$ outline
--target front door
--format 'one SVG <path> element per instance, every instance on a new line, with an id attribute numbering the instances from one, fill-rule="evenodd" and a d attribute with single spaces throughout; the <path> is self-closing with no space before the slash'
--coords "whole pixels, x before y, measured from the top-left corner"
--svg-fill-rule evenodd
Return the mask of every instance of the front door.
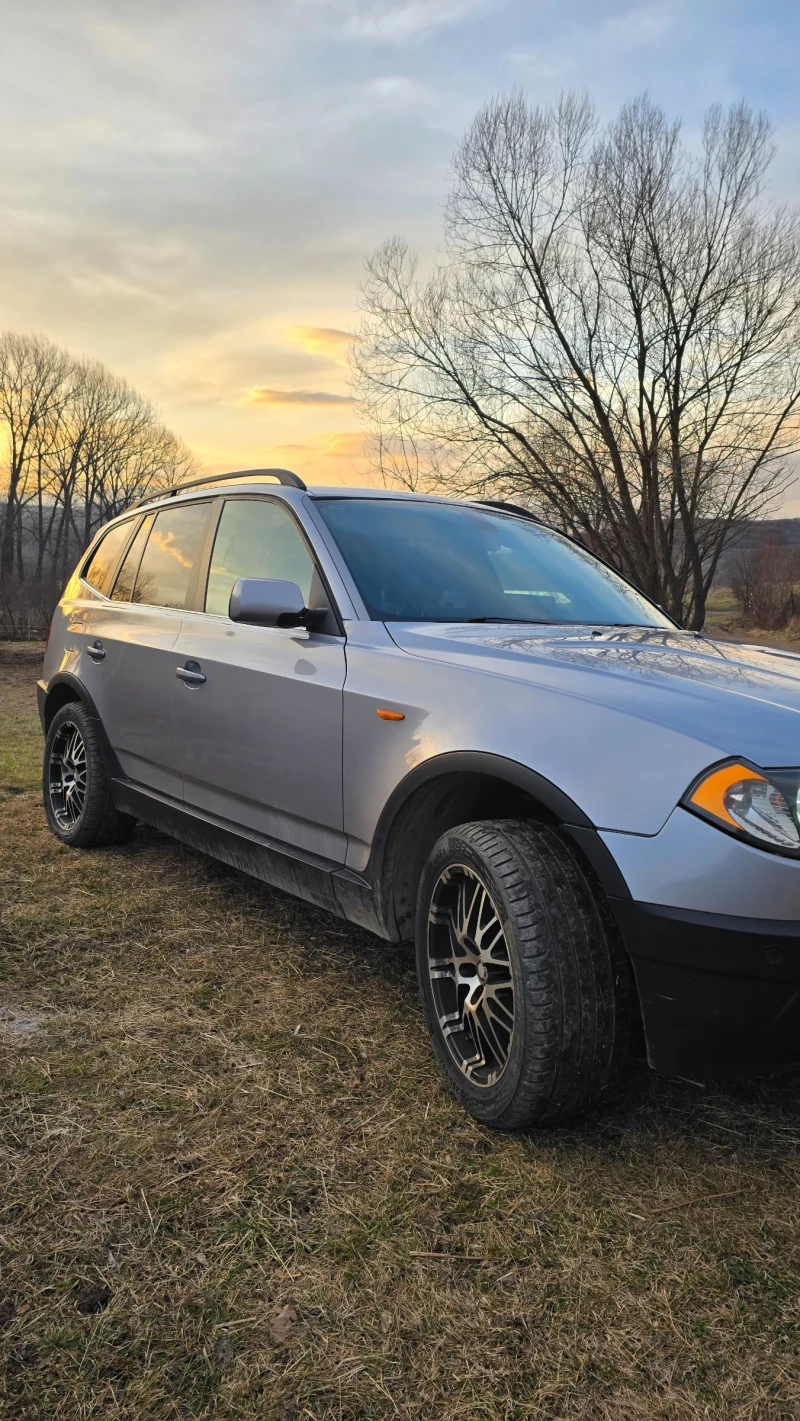
<path id="1" fill-rule="evenodd" d="M 215 537 L 205 594 L 197 598 L 204 611 L 186 612 L 172 659 L 185 678 L 173 681 L 174 724 L 187 804 L 329 860 L 344 862 L 346 842 L 343 830 L 342 789 L 342 705 L 345 668 L 344 640 L 331 617 L 330 630 L 314 632 L 233 624 L 227 614 L 231 588 L 239 577 L 281 578 L 299 584 L 307 605 L 317 606 L 327 600 L 310 550 L 287 508 L 268 498 L 233 496 L 224 502 Z"/>

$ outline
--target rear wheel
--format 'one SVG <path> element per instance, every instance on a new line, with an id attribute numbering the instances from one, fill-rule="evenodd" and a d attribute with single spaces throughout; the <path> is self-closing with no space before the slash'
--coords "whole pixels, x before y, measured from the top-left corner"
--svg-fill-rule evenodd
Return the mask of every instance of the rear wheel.
<path id="1" fill-rule="evenodd" d="M 135 818 L 116 810 L 112 801 L 110 783 L 105 769 L 96 725 L 81 702 L 71 702 L 57 711 L 47 732 L 43 765 L 43 792 L 46 817 L 52 831 L 63 843 L 78 847 L 89 847 L 121 842 L 128 838 L 135 825 Z"/>
<path id="2" fill-rule="evenodd" d="M 486 1124 L 508 1129 L 552 1122 L 586 1112 L 612 1093 L 627 1055 L 631 1018 L 632 988 L 629 963 L 607 911 L 571 841 L 556 829 L 521 820 L 465 824 L 446 833 L 435 846 L 422 875 L 417 912 L 417 963 L 424 1008 L 436 1055 L 455 1093 L 474 1117 Z"/>

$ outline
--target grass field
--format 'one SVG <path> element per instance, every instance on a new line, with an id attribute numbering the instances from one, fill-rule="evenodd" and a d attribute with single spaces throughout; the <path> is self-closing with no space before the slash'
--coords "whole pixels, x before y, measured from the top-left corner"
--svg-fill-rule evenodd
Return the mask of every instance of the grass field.
<path id="1" fill-rule="evenodd" d="M 788 1079 L 723 1087 L 666 1081 L 634 1065 L 622 1105 L 570 1129 L 503 1137 L 477 1128 L 443 1089 L 422 1031 L 410 951 L 391 947 L 141 828 L 125 847 L 93 852 L 64 850 L 45 830 L 37 781 L 41 745 L 32 692 L 41 650 L 0 647 L 0 1416 L 18 1421 L 148 1421 L 158 1418 L 263 1418 L 267 1421 L 370 1421 L 375 1418 L 631 1421 L 800 1417 L 800 1080 Z"/>

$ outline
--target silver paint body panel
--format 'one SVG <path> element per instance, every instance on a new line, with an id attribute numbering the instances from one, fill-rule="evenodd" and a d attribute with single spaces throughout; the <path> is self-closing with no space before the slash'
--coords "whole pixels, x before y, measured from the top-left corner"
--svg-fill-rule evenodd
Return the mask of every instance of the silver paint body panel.
<path id="1" fill-rule="evenodd" d="M 176 666 L 194 659 L 206 675 L 206 683 L 192 689 L 173 676 L 172 705 L 178 764 L 186 803 L 283 842 L 344 863 L 346 842 L 343 830 L 341 758 L 342 726 L 342 692 L 346 671 L 343 639 L 304 631 L 235 624 L 226 618 L 199 613 L 185 613 L 180 635 L 172 650 Z"/>
<path id="2" fill-rule="evenodd" d="M 650 837 L 601 831 L 601 837 L 617 863 L 633 899 L 641 902 L 729 916 L 779 921 L 800 921 L 800 861 L 763 851 L 728 834 L 681 808 L 677 808 L 657 835 Z"/>

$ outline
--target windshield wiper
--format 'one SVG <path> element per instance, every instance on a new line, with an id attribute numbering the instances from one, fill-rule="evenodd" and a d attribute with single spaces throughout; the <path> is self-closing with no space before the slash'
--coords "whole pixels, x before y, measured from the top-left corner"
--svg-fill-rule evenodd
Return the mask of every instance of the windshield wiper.
<path id="1" fill-rule="evenodd" d="M 467 624 L 503 624 L 508 623 L 538 625 L 558 625 L 551 619 L 538 619 L 511 617 L 487 616 L 480 616 L 467 619 Z"/>

